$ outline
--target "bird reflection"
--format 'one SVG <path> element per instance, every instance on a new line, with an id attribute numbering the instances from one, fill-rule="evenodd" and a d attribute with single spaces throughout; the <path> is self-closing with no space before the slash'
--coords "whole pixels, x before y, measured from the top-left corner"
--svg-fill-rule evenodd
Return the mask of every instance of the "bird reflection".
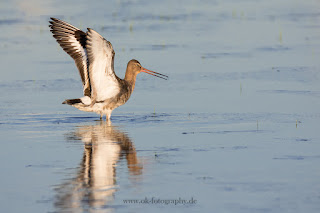
<path id="1" fill-rule="evenodd" d="M 96 125 L 81 126 L 76 131 L 71 133 L 67 137 L 69 141 L 80 140 L 84 143 L 84 147 L 83 158 L 80 165 L 80 168 L 75 177 L 71 180 L 67 181 L 56 188 L 57 192 L 55 205 L 59 210 L 59 212 L 79 212 L 95 210 L 112 210 L 107 206 L 113 203 L 115 193 L 118 189 L 116 182 L 116 166 L 122 159 L 126 159 L 129 173 L 129 177 L 136 177 L 138 180 L 143 168 L 137 157 L 135 148 L 129 137 L 125 134 L 106 122 L 100 122 Z"/>

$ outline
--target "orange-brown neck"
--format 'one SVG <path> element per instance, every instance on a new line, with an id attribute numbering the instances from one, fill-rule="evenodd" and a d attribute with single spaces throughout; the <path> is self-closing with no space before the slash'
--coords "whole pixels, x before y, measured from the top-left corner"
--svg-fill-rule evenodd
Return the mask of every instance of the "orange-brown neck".
<path id="1" fill-rule="evenodd" d="M 136 77 L 138 73 L 136 72 L 132 72 L 132 71 L 127 69 L 126 72 L 124 80 L 131 88 L 132 92 L 134 90 L 136 79 Z"/>

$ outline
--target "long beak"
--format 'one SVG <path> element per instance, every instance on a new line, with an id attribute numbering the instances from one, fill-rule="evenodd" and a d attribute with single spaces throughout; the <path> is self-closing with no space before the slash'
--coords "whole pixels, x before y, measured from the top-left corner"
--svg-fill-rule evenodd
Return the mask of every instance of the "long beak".
<path id="1" fill-rule="evenodd" d="M 152 71 L 142 67 L 141 70 L 141 72 L 144 72 L 151 75 L 155 76 L 159 78 L 161 78 L 165 80 L 168 80 L 168 76 L 163 74 Z"/>

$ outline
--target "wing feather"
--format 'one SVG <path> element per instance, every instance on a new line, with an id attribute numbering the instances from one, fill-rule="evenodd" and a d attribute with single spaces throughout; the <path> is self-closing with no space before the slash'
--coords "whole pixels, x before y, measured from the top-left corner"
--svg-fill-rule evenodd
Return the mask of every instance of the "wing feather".
<path id="1" fill-rule="evenodd" d="M 114 51 L 112 46 L 110 42 L 105 39 L 99 34 L 95 31 L 89 28 L 88 27 L 87 38 L 87 45 L 86 45 L 89 64 L 89 75 L 91 86 L 91 97 L 93 105 L 97 101 L 103 101 L 107 99 L 111 98 L 118 94 L 120 90 L 118 80 L 118 78 L 114 72 L 114 64 L 113 66 L 114 58 Z"/>
<path id="2" fill-rule="evenodd" d="M 87 38 L 87 34 L 75 27 L 61 20 L 55 18 L 51 18 L 50 25 L 48 26 L 52 29 L 50 30 L 53 34 L 53 36 L 63 49 L 66 52 L 73 58 L 78 69 L 80 74 L 83 85 L 83 91 L 85 96 L 91 96 L 91 89 L 89 76 L 88 69 L 88 62 L 86 46 Z"/>

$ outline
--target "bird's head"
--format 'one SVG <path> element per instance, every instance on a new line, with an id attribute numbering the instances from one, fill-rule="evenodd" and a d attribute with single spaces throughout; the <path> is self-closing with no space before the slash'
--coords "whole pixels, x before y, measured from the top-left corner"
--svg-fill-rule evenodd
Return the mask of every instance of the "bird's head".
<path id="1" fill-rule="evenodd" d="M 161 78 L 165 80 L 169 79 L 168 78 L 168 76 L 163 74 L 152 71 L 145 68 L 141 66 L 140 62 L 134 59 L 133 59 L 129 61 L 127 67 L 127 72 L 131 73 L 132 74 L 136 75 L 142 72 L 144 72 L 151 75 Z"/>

